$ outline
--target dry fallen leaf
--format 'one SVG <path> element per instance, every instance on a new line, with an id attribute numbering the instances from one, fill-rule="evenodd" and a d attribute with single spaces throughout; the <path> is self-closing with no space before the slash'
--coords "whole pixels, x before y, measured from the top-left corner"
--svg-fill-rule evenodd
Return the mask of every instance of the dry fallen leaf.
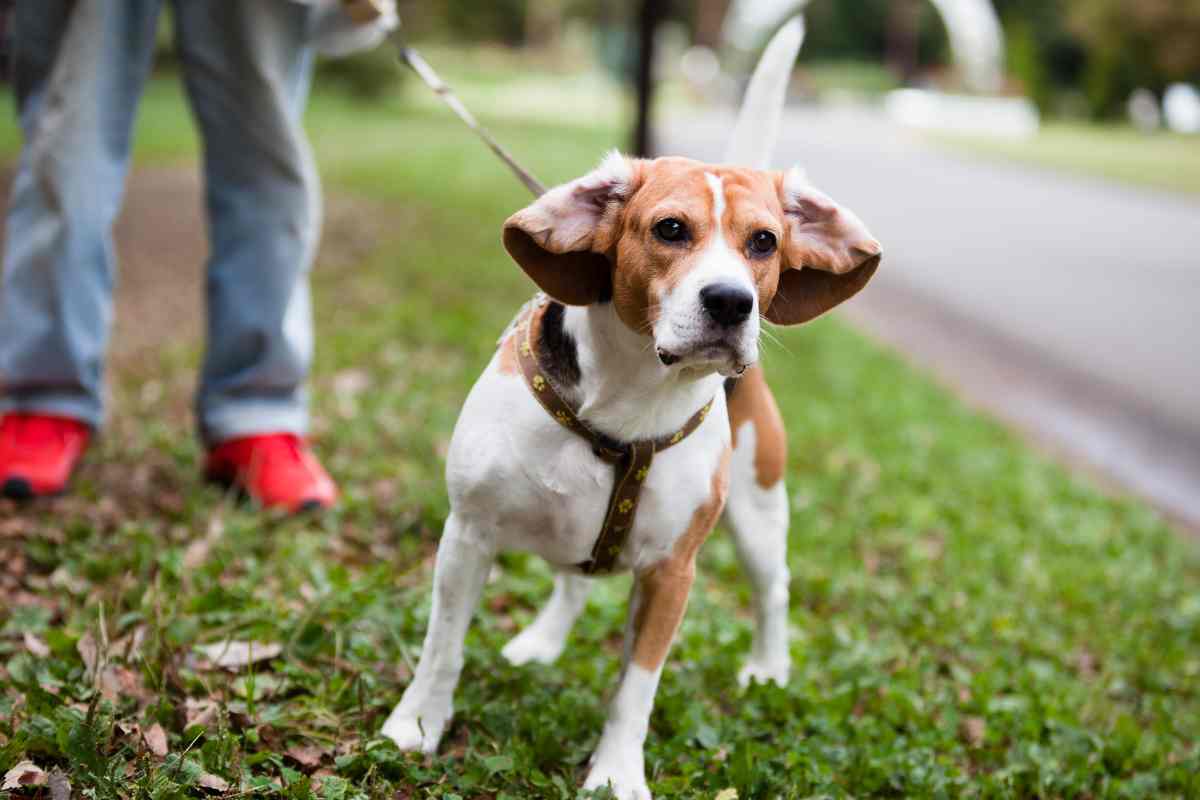
<path id="1" fill-rule="evenodd" d="M 23 638 L 25 646 L 31 654 L 39 658 L 45 658 L 49 656 L 51 652 L 47 644 L 31 632 L 25 632 Z"/>
<path id="2" fill-rule="evenodd" d="M 85 666 L 85 674 L 89 679 L 95 675 L 96 668 L 99 661 L 99 649 L 95 640 L 90 632 L 86 632 L 77 642 L 76 648 Z"/>
<path id="3" fill-rule="evenodd" d="M 47 774 L 31 761 L 25 760 L 18 763 L 5 774 L 3 782 L 0 786 L 0 790 L 9 790 L 33 786 L 44 786 L 47 781 Z"/>
<path id="4" fill-rule="evenodd" d="M 714 800 L 738 800 L 738 794 L 736 788 L 731 787 L 722 790 L 715 796 Z"/>
<path id="5" fill-rule="evenodd" d="M 219 776 L 208 773 L 203 773 L 199 778 L 197 782 L 200 787 L 220 792 L 228 791 L 229 785 L 227 781 Z"/>
<path id="6" fill-rule="evenodd" d="M 322 748 L 316 745 L 292 745 L 286 750 L 285 754 L 302 766 L 312 768 L 319 765 L 325 752 Z"/>
<path id="7" fill-rule="evenodd" d="M 977 747 L 981 746 L 984 740 L 986 732 L 986 726 L 985 722 L 981 717 L 966 717 L 962 722 L 961 731 L 963 738 L 973 747 Z"/>
<path id="8" fill-rule="evenodd" d="M 141 673 L 124 667 L 109 665 L 103 668 L 97 682 L 102 696 L 114 703 L 123 697 L 135 698 L 141 704 L 148 702 L 152 696 L 143 683 Z"/>
<path id="9" fill-rule="evenodd" d="M 148 729 L 142 731 L 142 737 L 151 753 L 159 757 L 166 757 L 168 750 L 166 734 L 160 724 L 156 723 Z"/>
<path id="10" fill-rule="evenodd" d="M 188 728 L 193 725 L 201 725 L 208 726 L 215 720 L 219 707 L 217 703 L 211 699 L 205 698 L 187 698 L 184 705 L 185 711 L 185 724 Z"/>
<path id="11" fill-rule="evenodd" d="M 264 643 L 252 641 L 229 641 L 199 646 L 194 648 L 207 659 L 213 666 L 235 671 L 251 664 L 272 659 L 282 653 L 282 646 L 277 643 Z"/>
<path id="12" fill-rule="evenodd" d="M 185 550 L 182 562 L 182 566 L 187 570 L 194 570 L 199 568 L 207 561 L 211 546 L 210 542 L 204 538 L 193 540 Z"/>

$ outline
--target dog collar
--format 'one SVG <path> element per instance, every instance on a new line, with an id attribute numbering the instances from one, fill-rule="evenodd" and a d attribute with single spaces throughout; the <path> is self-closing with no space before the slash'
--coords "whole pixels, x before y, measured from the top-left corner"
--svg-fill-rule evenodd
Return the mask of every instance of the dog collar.
<path id="1" fill-rule="evenodd" d="M 525 381 L 531 392 L 548 414 L 565 428 L 586 440 L 597 457 L 614 466 L 614 483 L 604 521 L 590 557 L 576 565 L 585 575 L 611 571 L 623 548 L 634 521 L 642 488 L 656 453 L 676 445 L 698 428 L 712 408 L 715 398 L 711 400 L 688 419 L 684 425 L 673 433 L 658 438 L 619 442 L 593 429 L 577 416 L 576 410 L 559 395 L 540 364 L 534 340 L 534 328 L 539 325 L 546 306 L 544 302 L 533 302 L 517 323 L 515 331 L 517 356 Z"/>

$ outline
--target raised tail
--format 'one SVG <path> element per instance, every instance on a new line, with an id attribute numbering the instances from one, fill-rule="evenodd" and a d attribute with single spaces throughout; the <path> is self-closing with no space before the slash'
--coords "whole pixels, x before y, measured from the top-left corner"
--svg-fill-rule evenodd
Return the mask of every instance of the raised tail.
<path id="1" fill-rule="evenodd" d="M 724 159 L 726 163 L 758 169 L 767 169 L 776 144 L 790 76 L 805 36 L 804 17 L 797 15 L 784 24 L 770 41 L 756 67 L 748 85 L 740 112 Z"/>

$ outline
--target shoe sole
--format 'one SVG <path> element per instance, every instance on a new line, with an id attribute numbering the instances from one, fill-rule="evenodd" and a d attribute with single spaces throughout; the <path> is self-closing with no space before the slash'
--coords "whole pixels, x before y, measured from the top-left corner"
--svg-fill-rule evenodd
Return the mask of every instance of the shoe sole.
<path id="1" fill-rule="evenodd" d="M 38 496 L 33 490 L 31 485 L 26 479 L 17 477 L 7 479 L 0 488 L 0 495 L 4 498 L 21 502 L 26 502 L 32 500 Z"/>
<path id="2" fill-rule="evenodd" d="M 235 480 L 222 476 L 204 475 L 205 482 L 220 488 L 225 491 L 233 494 L 238 502 L 247 503 L 252 503 L 262 509 L 262 505 L 246 490 L 244 486 Z M 287 513 L 292 516 L 303 516 L 324 511 L 333 507 L 315 499 L 310 499 L 303 502 Z"/>

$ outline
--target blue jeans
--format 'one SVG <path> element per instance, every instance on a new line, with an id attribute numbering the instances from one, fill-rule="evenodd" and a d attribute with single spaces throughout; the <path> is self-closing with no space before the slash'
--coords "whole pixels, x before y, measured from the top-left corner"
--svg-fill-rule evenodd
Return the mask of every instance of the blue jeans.
<path id="1" fill-rule="evenodd" d="M 210 443 L 256 433 L 305 431 L 308 413 L 304 384 L 310 367 L 313 341 L 308 276 L 318 241 L 321 213 L 318 177 L 302 125 L 312 66 L 310 6 L 281 0 L 173 0 L 177 48 L 190 105 L 204 141 L 204 169 L 210 255 L 207 270 L 207 348 L 197 401 L 202 436 Z M 24 145 L 9 204 L 0 305 L 0 410 L 67 415 L 99 427 L 103 418 L 103 369 L 113 310 L 114 254 L 111 231 L 122 200 L 135 111 L 150 69 L 162 0 L 18 0 L 14 18 L 15 81 Z"/>

